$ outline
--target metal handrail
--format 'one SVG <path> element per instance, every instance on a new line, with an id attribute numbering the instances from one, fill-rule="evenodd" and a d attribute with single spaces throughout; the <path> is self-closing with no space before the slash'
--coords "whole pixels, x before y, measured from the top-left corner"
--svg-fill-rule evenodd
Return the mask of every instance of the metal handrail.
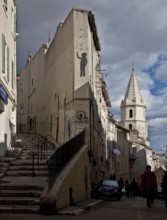
<path id="1" fill-rule="evenodd" d="M 85 131 L 83 130 L 82 132 L 77 135 L 61 146 L 57 148 L 53 154 L 48 160 L 48 189 L 52 189 L 51 188 L 56 178 L 61 171 L 67 164 L 81 148 L 84 144 L 85 138 Z"/>

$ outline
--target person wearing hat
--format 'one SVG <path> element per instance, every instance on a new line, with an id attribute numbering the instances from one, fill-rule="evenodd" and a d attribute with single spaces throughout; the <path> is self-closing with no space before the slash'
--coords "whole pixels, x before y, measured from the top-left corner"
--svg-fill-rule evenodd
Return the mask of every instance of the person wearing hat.
<path id="1" fill-rule="evenodd" d="M 151 171 L 151 166 L 149 165 L 146 166 L 146 170 L 143 174 L 141 180 L 141 186 L 144 192 L 145 192 L 146 198 L 146 206 L 150 208 L 151 208 L 151 203 L 155 202 L 154 201 L 154 198 L 157 187 L 157 182 L 156 177 L 154 173 L 154 172 Z"/>

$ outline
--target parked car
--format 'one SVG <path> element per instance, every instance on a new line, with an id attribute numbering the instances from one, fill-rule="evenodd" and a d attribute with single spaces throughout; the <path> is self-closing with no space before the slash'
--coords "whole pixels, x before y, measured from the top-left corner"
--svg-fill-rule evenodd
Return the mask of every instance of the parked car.
<path id="1" fill-rule="evenodd" d="M 118 181 L 114 180 L 103 180 L 99 185 L 96 190 L 96 198 L 117 198 L 115 199 L 120 200 L 121 196 L 121 191 L 118 184 Z"/>

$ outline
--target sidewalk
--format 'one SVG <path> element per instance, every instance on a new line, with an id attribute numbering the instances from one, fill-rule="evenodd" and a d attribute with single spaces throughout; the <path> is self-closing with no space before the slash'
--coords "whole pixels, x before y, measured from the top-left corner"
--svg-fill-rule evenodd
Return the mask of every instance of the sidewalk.
<path id="1" fill-rule="evenodd" d="M 66 208 L 59 211 L 58 214 L 59 215 L 79 215 L 88 210 L 92 209 L 103 202 L 103 200 L 89 199 L 91 200 L 87 200 L 77 203 L 77 204 Z"/>

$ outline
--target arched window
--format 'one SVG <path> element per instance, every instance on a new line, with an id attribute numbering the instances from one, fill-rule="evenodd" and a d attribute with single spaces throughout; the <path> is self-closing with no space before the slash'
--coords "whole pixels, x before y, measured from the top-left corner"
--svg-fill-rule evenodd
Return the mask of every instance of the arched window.
<path id="1" fill-rule="evenodd" d="M 132 124 L 129 124 L 129 131 L 132 131 Z"/>
<path id="2" fill-rule="evenodd" d="M 132 118 L 133 116 L 133 110 L 131 108 L 129 111 L 129 117 Z"/>

